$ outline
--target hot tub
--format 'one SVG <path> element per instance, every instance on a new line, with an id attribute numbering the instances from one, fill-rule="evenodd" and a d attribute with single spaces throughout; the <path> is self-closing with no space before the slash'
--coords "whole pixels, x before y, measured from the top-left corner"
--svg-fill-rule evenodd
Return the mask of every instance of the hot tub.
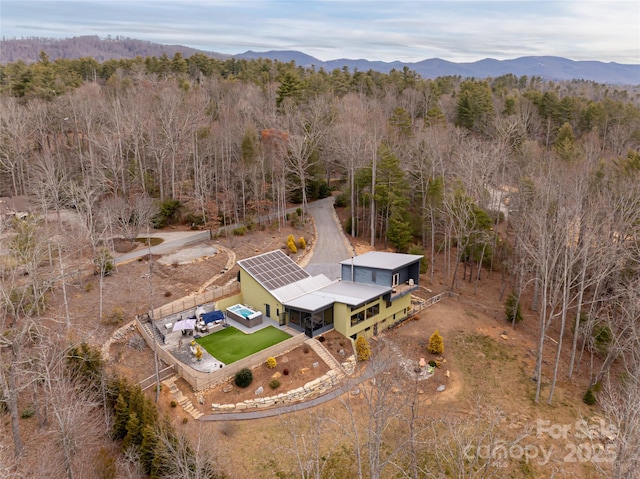
<path id="1" fill-rule="evenodd" d="M 250 308 L 246 306 L 240 304 L 236 304 L 226 309 L 227 315 L 228 318 L 232 319 L 249 328 L 251 328 L 262 323 L 262 313 L 259 311 L 254 311 Z"/>

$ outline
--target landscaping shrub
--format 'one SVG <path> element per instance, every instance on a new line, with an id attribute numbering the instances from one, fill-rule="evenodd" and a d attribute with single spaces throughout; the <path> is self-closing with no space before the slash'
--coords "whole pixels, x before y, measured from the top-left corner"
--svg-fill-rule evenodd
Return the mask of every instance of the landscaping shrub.
<path id="1" fill-rule="evenodd" d="M 583 397 L 583 402 L 588 405 L 594 405 L 597 401 L 595 396 L 591 388 L 589 388 L 585 393 Z"/>
<path id="2" fill-rule="evenodd" d="M 266 361 L 266 366 L 271 369 L 273 369 L 277 366 L 277 362 L 275 358 L 273 357 L 269 357 Z"/>
<path id="3" fill-rule="evenodd" d="M 172 292 L 168 291 L 165 291 L 164 296 L 166 297 L 170 297 L 172 296 Z"/>
<path id="4" fill-rule="evenodd" d="M 177 402 L 173 400 L 170 402 L 170 406 L 173 408 L 176 408 L 177 406 Z"/>
<path id="5" fill-rule="evenodd" d="M 269 384 L 270 388 L 272 389 L 276 389 L 281 385 L 280 381 L 276 379 L 272 379 Z"/>
<path id="6" fill-rule="evenodd" d="M 505 306 L 506 320 L 510 322 L 519 322 L 523 320 L 520 304 L 518 300 L 518 294 L 514 291 L 509 294 L 506 300 Z"/>
<path id="7" fill-rule="evenodd" d="M 253 375 L 251 370 L 247 368 L 243 368 L 236 373 L 234 382 L 238 387 L 245 388 L 251 384 L 253 380 Z"/>
<path id="8" fill-rule="evenodd" d="M 244 236 L 247 232 L 247 228 L 244 226 L 240 226 L 242 227 L 235 228 L 232 230 L 232 234 L 235 236 Z"/>
<path id="9" fill-rule="evenodd" d="M 431 360 L 428 362 L 429 366 L 436 368 L 437 364 L 435 360 Z"/>
<path id="10" fill-rule="evenodd" d="M 442 336 L 439 333 L 437 329 L 431 336 L 429 340 L 428 351 L 433 354 L 437 354 L 440 355 L 444 353 L 444 344 Z"/>
<path id="11" fill-rule="evenodd" d="M 295 212 L 294 212 L 289 215 L 288 219 L 292 227 L 299 227 L 301 223 L 300 220 L 300 216 Z"/>
<path id="12" fill-rule="evenodd" d="M 297 249 L 294 237 L 292 236 L 294 235 L 289 235 L 287 239 L 287 247 L 291 253 L 297 253 Z"/>
<path id="13" fill-rule="evenodd" d="M 369 343 L 366 338 L 362 336 L 358 336 L 356 341 L 357 361 L 366 361 L 370 359 L 371 355 L 371 351 Z"/>
<path id="14" fill-rule="evenodd" d="M 288 368 L 284 368 L 282 372 L 282 373 L 284 376 L 288 376 L 289 374 L 289 370 Z"/>
<path id="15" fill-rule="evenodd" d="M 298 241 L 298 242 L 300 249 L 305 249 L 306 247 L 306 242 L 304 238 L 305 237 L 300 237 Z"/>
<path id="16" fill-rule="evenodd" d="M 325 342 L 326 340 L 327 339 L 323 336 L 321 336 L 316 339 L 321 343 Z"/>
<path id="17" fill-rule="evenodd" d="M 310 351 L 309 346 L 305 344 L 304 346 L 303 344 L 303 349 L 302 349 L 304 354 L 308 354 Z"/>

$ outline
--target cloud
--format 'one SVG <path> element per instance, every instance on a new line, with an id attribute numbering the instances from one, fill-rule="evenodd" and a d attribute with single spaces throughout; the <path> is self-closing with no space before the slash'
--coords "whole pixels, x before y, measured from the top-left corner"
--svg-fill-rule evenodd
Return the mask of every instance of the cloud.
<path id="1" fill-rule="evenodd" d="M 388 61 L 396 60 L 413 61 L 434 57 L 455 61 L 473 61 L 488 57 L 503 59 L 526 55 L 557 55 L 579 60 L 596 60 L 640 63 L 640 4 L 636 1 L 495 1 L 491 2 L 476 0 L 405 1 L 393 2 L 358 0 L 225 1 L 221 0 L 184 1 L 143 0 L 119 1 L 90 1 L 2 0 L 2 32 L 5 37 L 38 36 L 60 37 L 93 34 L 131 37 L 162 43 L 182 44 L 219 53 L 239 53 L 245 50 L 296 49 L 325 60 L 340 58 L 363 58 Z"/>

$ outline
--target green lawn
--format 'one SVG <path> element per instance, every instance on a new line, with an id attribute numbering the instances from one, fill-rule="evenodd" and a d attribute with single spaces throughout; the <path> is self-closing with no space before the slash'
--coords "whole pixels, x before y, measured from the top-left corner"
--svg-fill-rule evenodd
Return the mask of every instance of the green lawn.
<path id="1" fill-rule="evenodd" d="M 292 336 L 272 326 L 260 330 L 251 334 L 246 334 L 233 327 L 229 326 L 222 330 L 196 340 L 206 351 L 220 361 L 228 365 L 232 363 L 285 340 Z"/>

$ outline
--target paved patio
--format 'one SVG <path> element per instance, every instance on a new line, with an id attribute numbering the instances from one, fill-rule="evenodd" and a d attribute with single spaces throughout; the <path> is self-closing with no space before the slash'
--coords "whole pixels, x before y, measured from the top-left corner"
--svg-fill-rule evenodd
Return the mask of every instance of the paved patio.
<path id="1" fill-rule="evenodd" d="M 194 309 L 171 315 L 160 320 L 154 321 L 155 325 L 164 337 L 164 343 L 163 348 L 171 353 L 176 359 L 197 371 L 204 372 L 213 372 L 225 366 L 225 364 L 215 358 L 202 348 L 202 356 L 199 362 L 192 351 L 191 341 L 197 337 L 202 337 L 220 330 L 219 327 L 210 333 L 200 333 L 194 332 L 194 336 L 188 335 L 183 335 L 181 331 L 172 331 L 173 325 L 181 319 L 185 319 L 191 316 L 195 316 L 195 309 Z M 278 322 L 268 317 L 263 316 L 262 323 L 251 328 L 249 328 L 225 315 L 225 323 L 247 334 L 250 334 L 270 326 L 295 334 L 297 333 L 284 326 L 280 326 Z M 214 311 L 214 304 L 204 304 L 203 306 L 206 312 Z"/>

